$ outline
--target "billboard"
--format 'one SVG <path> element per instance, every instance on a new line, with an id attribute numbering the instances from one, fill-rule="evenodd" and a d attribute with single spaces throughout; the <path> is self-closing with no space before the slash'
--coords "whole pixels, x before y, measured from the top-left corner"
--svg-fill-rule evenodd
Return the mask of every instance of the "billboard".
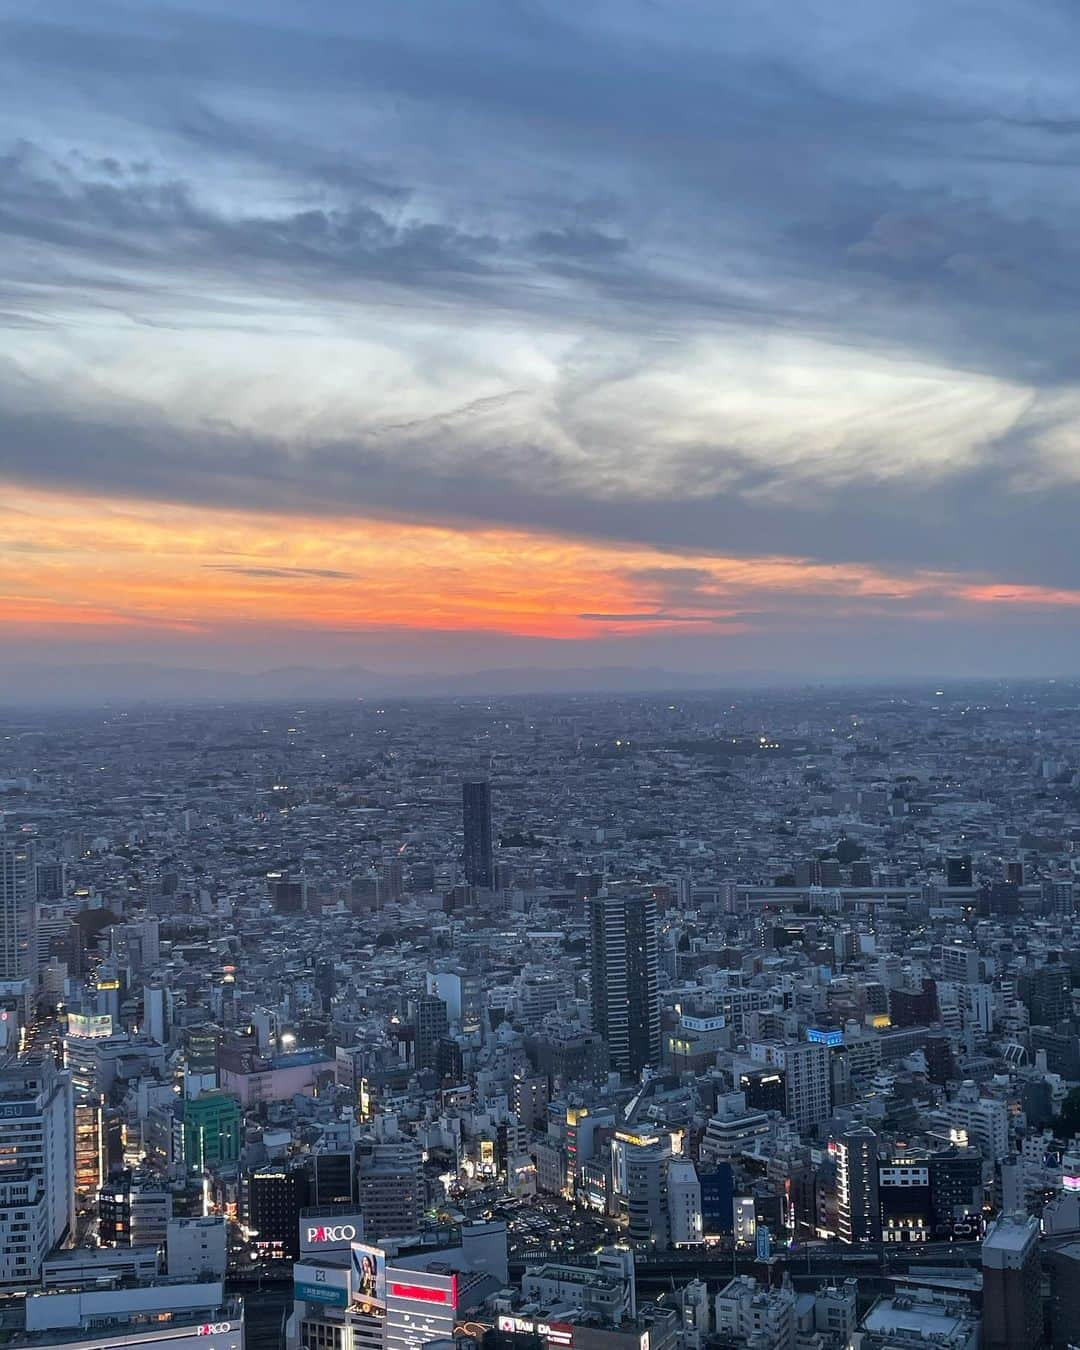
<path id="1" fill-rule="evenodd" d="M 300 1253 L 315 1256 L 338 1252 L 347 1254 L 354 1243 L 363 1238 L 363 1221 L 360 1213 L 343 1208 L 330 1214 L 301 1214 L 299 1224 Z"/>
<path id="2" fill-rule="evenodd" d="M 534 1335 L 544 1339 L 550 1347 L 572 1347 L 574 1339 L 574 1327 L 568 1323 L 538 1321 L 531 1318 L 524 1318 L 512 1315 L 498 1315 L 497 1326 L 499 1331 L 517 1334 Z"/>
<path id="3" fill-rule="evenodd" d="M 386 1263 L 385 1254 L 379 1247 L 354 1242 L 351 1246 L 352 1294 L 352 1304 L 358 1305 L 366 1311 L 385 1311 L 386 1301 Z"/>
<path id="4" fill-rule="evenodd" d="M 72 1012 L 68 1014 L 68 1034 L 81 1039 L 100 1039 L 110 1037 L 113 1033 L 113 1019 L 111 1014 L 87 1015 Z"/>
<path id="5" fill-rule="evenodd" d="M 294 1289 L 294 1298 L 333 1307 L 347 1307 L 350 1301 L 351 1270 L 349 1266 L 334 1267 L 310 1262 L 296 1262 L 293 1267 Z"/>

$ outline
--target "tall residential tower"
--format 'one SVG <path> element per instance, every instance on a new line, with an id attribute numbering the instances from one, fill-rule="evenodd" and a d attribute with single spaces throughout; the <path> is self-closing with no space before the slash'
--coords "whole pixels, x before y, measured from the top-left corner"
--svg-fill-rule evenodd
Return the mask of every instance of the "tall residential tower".
<path id="1" fill-rule="evenodd" d="M 661 1054 L 661 1026 L 660 1022 L 658 920 L 656 899 L 649 895 L 610 895 L 603 893 L 589 899 L 589 947 L 593 1028 L 605 1041 L 611 1066 L 626 1075 L 637 1076 L 643 1068 L 659 1065 Z"/>
<path id="2" fill-rule="evenodd" d="M 491 793 L 490 783 L 485 779 L 470 779 L 463 782 L 464 867 L 466 880 L 469 885 L 488 890 L 494 888 L 494 868 L 492 834 Z"/>

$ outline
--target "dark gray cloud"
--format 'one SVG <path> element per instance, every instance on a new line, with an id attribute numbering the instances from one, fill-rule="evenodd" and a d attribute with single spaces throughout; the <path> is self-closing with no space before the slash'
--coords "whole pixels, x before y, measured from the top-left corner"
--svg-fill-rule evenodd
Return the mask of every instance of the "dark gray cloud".
<path id="1" fill-rule="evenodd" d="M 1080 503 L 1073 429 L 1080 414 L 1074 314 L 1080 277 L 1079 12 L 1001 0 L 988 7 L 735 0 L 734 5 L 464 0 L 448 25 L 444 5 L 316 1 L 301 13 L 282 3 L 39 6 L 16 0 L 0 21 L 0 70 L 12 139 L 0 166 L 0 315 L 9 363 L 0 373 L 0 473 L 21 482 L 231 506 L 529 526 L 669 548 L 677 564 L 656 586 L 661 609 L 710 605 L 707 581 L 678 571 L 679 551 L 791 554 L 826 561 L 962 570 L 1031 584 L 1080 585 L 1071 527 Z M 271 345 L 285 332 L 316 332 L 342 345 L 362 331 L 365 347 L 329 391 L 312 392 Z M 381 338 L 394 353 L 398 398 L 364 407 L 365 389 L 382 389 L 369 353 Z M 189 410 L 210 375 L 251 358 L 254 373 Z M 128 362 L 132 329 L 139 337 L 128 386 L 110 373 Z M 496 367 L 509 348 L 532 344 L 510 374 Z M 922 372 L 882 395 L 885 370 Z"/>

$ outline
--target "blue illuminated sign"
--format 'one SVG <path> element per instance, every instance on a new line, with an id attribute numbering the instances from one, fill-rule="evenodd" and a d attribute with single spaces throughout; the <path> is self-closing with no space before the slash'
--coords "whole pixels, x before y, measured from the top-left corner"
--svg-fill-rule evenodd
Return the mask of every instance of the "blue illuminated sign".
<path id="1" fill-rule="evenodd" d="M 830 1047 L 837 1047 L 843 1045 L 843 1032 L 839 1030 L 808 1029 L 806 1034 L 808 1042 L 819 1044 L 823 1044 Z"/>

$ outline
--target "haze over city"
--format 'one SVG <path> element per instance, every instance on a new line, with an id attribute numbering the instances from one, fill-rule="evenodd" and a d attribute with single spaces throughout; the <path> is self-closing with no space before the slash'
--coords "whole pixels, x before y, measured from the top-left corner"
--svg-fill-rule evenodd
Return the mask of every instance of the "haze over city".
<path id="1" fill-rule="evenodd" d="M 362 667 L 383 676 L 518 670 L 667 672 L 668 678 L 959 674 L 1056 675 L 1077 669 L 1077 389 L 1073 343 L 1077 251 L 1078 15 L 1064 5 L 730 4 L 409 3 L 39 5 L 11 0 L 0 23 L 5 138 L 0 359 L 0 606 L 5 684 L 16 697 L 41 688 L 42 668 L 97 667 L 96 687 L 129 689 L 132 665 L 231 672 Z"/>

